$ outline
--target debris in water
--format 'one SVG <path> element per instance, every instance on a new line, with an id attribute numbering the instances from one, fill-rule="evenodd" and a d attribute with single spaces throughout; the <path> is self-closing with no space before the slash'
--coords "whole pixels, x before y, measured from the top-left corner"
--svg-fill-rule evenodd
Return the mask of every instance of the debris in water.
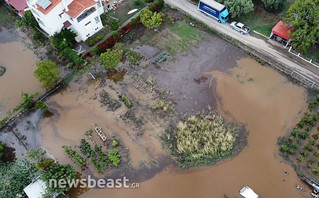
<path id="1" fill-rule="evenodd" d="M 202 77 L 196 79 L 195 77 L 194 80 L 194 81 L 199 84 L 203 82 L 206 82 L 208 78 L 206 76 L 202 76 Z"/>

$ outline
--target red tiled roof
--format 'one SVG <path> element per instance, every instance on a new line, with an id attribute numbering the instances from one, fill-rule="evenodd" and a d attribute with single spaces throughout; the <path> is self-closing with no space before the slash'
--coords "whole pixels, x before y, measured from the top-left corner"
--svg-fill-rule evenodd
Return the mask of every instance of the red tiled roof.
<path id="1" fill-rule="evenodd" d="M 273 27 L 272 32 L 272 33 L 281 37 L 287 40 L 288 40 L 292 37 L 288 33 L 293 31 L 293 27 L 290 27 L 285 24 L 281 21 L 280 21 L 276 24 L 277 25 Z"/>
<path id="2" fill-rule="evenodd" d="M 50 5 L 45 9 L 44 10 L 41 6 L 37 5 L 37 9 L 41 12 L 46 15 L 48 13 L 62 1 L 60 0 L 50 0 L 51 4 L 52 5 Z"/>
<path id="3" fill-rule="evenodd" d="M 74 0 L 73 2 L 68 5 L 69 11 L 66 12 L 67 14 L 73 18 L 75 18 L 79 15 L 86 9 L 96 4 L 97 3 L 93 0 Z"/>
<path id="4" fill-rule="evenodd" d="M 26 2 L 26 0 L 6 0 L 6 2 L 7 2 L 19 12 L 19 15 L 23 16 L 24 15 L 24 11 L 27 7 L 28 9 L 28 6 Z"/>

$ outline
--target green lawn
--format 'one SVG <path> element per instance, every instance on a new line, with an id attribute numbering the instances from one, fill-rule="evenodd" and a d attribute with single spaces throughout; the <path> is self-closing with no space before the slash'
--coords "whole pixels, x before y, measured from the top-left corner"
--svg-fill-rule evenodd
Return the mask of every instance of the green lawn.
<path id="1" fill-rule="evenodd" d="M 252 29 L 253 30 L 254 30 L 268 37 L 269 37 L 270 34 L 272 29 L 278 22 L 284 18 L 286 13 L 290 6 L 291 5 L 293 4 L 295 0 L 287 0 L 286 2 L 285 0 L 283 7 L 281 11 L 277 13 L 270 13 L 264 10 L 263 6 L 259 1 L 255 2 L 255 7 L 254 12 L 252 12 L 244 16 L 234 19 L 234 20 L 242 22 Z"/>
<path id="2" fill-rule="evenodd" d="M 111 27 L 114 22 L 114 21 L 118 21 L 119 26 L 120 25 L 126 21 L 136 13 L 136 12 L 132 14 L 128 15 L 127 13 L 131 10 L 136 9 L 140 10 L 146 6 L 144 0 L 139 0 L 140 4 L 136 5 L 134 2 L 134 0 L 126 0 L 122 2 L 118 8 L 102 15 L 101 16 L 103 24 L 108 26 Z"/>
<path id="3" fill-rule="evenodd" d="M 188 22 L 184 21 L 178 21 L 173 24 L 168 22 L 164 23 L 160 31 L 154 33 L 154 30 L 148 29 L 145 31 L 143 35 L 139 40 L 137 44 L 140 45 L 144 45 L 144 44 L 158 47 L 160 49 L 169 52 L 172 56 L 179 52 L 183 52 L 188 50 L 190 46 L 196 45 L 203 37 L 202 32 L 198 29 L 190 26 Z"/>

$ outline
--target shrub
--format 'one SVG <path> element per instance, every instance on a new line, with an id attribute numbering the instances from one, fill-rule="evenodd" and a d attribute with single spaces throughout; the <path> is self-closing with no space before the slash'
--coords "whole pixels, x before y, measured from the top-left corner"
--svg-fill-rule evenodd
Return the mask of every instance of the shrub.
<path id="1" fill-rule="evenodd" d="M 80 65 L 84 63 L 84 61 L 82 57 L 78 56 L 76 52 L 74 51 L 69 47 L 65 48 L 62 52 L 63 56 L 64 56 L 69 59 L 77 65 Z"/>
<path id="2" fill-rule="evenodd" d="M 113 162 L 111 163 L 116 167 L 119 165 L 120 161 L 120 156 L 118 152 L 118 150 L 114 149 L 112 150 L 110 150 L 108 154 L 109 159 Z"/>
<path id="3" fill-rule="evenodd" d="M 158 27 L 162 24 L 164 16 L 164 14 L 160 12 L 160 13 L 155 12 L 153 13 L 150 9 L 146 9 L 142 11 L 140 15 L 141 21 L 147 28 L 153 28 Z"/>
<path id="4" fill-rule="evenodd" d="M 63 28 L 59 33 L 55 33 L 51 38 L 51 43 L 55 49 L 56 49 L 61 52 L 66 48 L 71 48 L 76 36 L 76 33 L 72 32 L 72 31 L 65 28 Z"/>
<path id="5" fill-rule="evenodd" d="M 117 144 L 119 144 L 117 140 L 112 140 L 112 146 L 115 147 L 119 145 Z"/>
<path id="6" fill-rule="evenodd" d="M 23 17 L 22 19 L 23 23 L 24 23 L 29 26 L 34 28 L 38 26 L 38 23 L 30 10 L 29 10 L 25 12 Z"/>
<path id="7" fill-rule="evenodd" d="M 6 116 L 0 120 L 0 126 L 2 126 L 9 120 L 9 116 Z"/>
<path id="8" fill-rule="evenodd" d="M 153 3 L 160 9 L 162 9 L 163 8 L 165 3 L 164 4 L 164 0 L 157 0 Z"/>
<path id="9" fill-rule="evenodd" d="M 118 32 L 114 32 L 113 35 L 114 39 L 117 39 L 120 35 L 120 33 Z"/>
<path id="10" fill-rule="evenodd" d="M 123 52 L 122 50 L 118 50 L 114 49 L 115 50 L 109 49 L 108 48 L 106 52 L 101 54 L 100 57 L 101 60 L 104 66 L 105 67 L 109 69 L 114 69 L 120 62 L 122 58 Z"/>
<path id="11" fill-rule="evenodd" d="M 40 110 L 45 111 L 49 108 L 48 107 L 43 101 L 39 100 L 38 100 L 35 105 L 36 110 L 37 109 L 42 109 Z"/>
<path id="12" fill-rule="evenodd" d="M 33 98 L 38 95 L 38 92 L 37 92 L 34 94 L 30 94 L 23 92 L 21 95 L 23 99 L 23 102 L 18 105 L 14 108 L 13 107 L 13 112 L 15 112 L 21 109 L 22 108 L 27 109 L 31 109 L 31 108 L 33 104 Z"/>
<path id="13" fill-rule="evenodd" d="M 128 58 L 131 65 L 137 65 L 139 64 L 141 59 L 142 59 L 142 56 L 138 53 L 132 50 L 131 50 L 128 55 Z"/>
<path id="14" fill-rule="evenodd" d="M 114 30 L 112 31 L 117 30 L 118 30 L 118 29 L 120 26 L 120 21 L 118 20 L 114 20 L 113 22 L 112 20 L 111 26 L 111 30 Z"/>
<path id="15" fill-rule="evenodd" d="M 134 4 L 137 5 L 141 5 L 141 0 L 134 0 Z"/>
<path id="16" fill-rule="evenodd" d="M 92 48 L 92 53 L 93 51 L 94 55 L 98 55 L 96 56 L 100 55 L 100 54 L 102 50 L 101 48 L 97 46 L 97 47 Z"/>
<path id="17" fill-rule="evenodd" d="M 105 34 L 101 33 L 97 35 L 98 36 L 88 38 L 85 42 L 85 43 L 91 47 L 92 46 L 98 42 L 103 39 L 104 35 Z"/>
<path id="18" fill-rule="evenodd" d="M 129 99 L 124 95 L 121 95 L 119 96 L 120 98 L 124 103 L 127 108 L 131 108 L 133 105 Z"/>
<path id="19" fill-rule="evenodd" d="M 135 27 L 137 23 L 140 19 L 140 16 L 137 17 L 132 19 L 130 23 L 132 27 Z"/>

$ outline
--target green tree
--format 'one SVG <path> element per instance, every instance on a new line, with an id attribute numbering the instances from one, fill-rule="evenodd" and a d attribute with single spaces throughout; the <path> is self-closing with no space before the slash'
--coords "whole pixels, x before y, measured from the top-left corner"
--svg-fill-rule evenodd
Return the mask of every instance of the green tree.
<path id="1" fill-rule="evenodd" d="M 122 50 L 114 49 L 107 49 L 107 51 L 106 52 L 101 54 L 100 57 L 101 60 L 104 66 L 105 67 L 109 69 L 114 69 L 120 62 L 122 58 L 123 52 Z"/>
<path id="2" fill-rule="evenodd" d="M 57 50 L 61 52 L 66 48 L 71 48 L 76 36 L 78 36 L 74 32 L 68 29 L 64 28 L 58 33 L 55 33 L 51 38 L 51 43 Z"/>
<path id="3" fill-rule="evenodd" d="M 164 14 L 160 12 L 159 13 L 155 12 L 153 13 L 150 9 L 146 9 L 142 11 L 140 15 L 141 21 L 147 28 L 153 28 L 158 27 L 162 24 L 164 16 Z"/>
<path id="4" fill-rule="evenodd" d="M 263 4 L 264 4 L 265 10 L 270 11 L 268 12 L 273 12 L 277 11 L 281 9 L 283 5 L 283 0 L 262 0 Z"/>
<path id="5" fill-rule="evenodd" d="M 55 85 L 58 80 L 60 79 L 60 75 L 61 71 L 53 61 L 49 60 L 45 60 L 43 61 L 37 62 L 37 65 L 36 63 L 37 68 L 34 73 L 34 76 L 38 78 L 38 79 L 42 84 L 45 89 L 49 88 Z"/>
<path id="6" fill-rule="evenodd" d="M 31 108 L 33 104 L 33 98 L 38 95 L 38 92 L 37 92 L 34 94 L 30 94 L 23 92 L 21 95 L 23 99 L 23 102 L 16 106 L 13 110 L 13 112 L 15 112 L 21 109 L 22 108 L 27 109 L 31 109 Z"/>
<path id="7" fill-rule="evenodd" d="M 242 14 L 246 14 L 254 10 L 254 5 L 252 1 L 253 0 L 226 0 L 222 3 L 228 8 L 232 18 L 240 17 Z"/>
<path id="8" fill-rule="evenodd" d="M 45 171 L 44 170 L 41 178 L 46 182 L 47 186 L 47 191 L 49 194 L 58 193 L 62 193 L 67 191 L 72 187 L 68 185 L 67 185 L 63 188 L 62 188 L 58 186 L 51 186 L 49 185 L 49 181 L 50 179 L 54 179 L 58 182 L 63 179 L 63 180 L 67 181 L 68 180 L 76 179 L 76 170 L 70 165 L 69 164 L 63 165 L 55 163 L 53 163 L 48 167 L 47 167 Z"/>
<path id="9" fill-rule="evenodd" d="M 292 42 L 293 47 L 302 53 L 304 53 L 314 44 L 318 41 L 319 35 L 319 0 L 298 0 L 288 9 L 284 22 L 293 27 L 294 27 L 294 31 L 291 33 L 293 44 Z"/>

